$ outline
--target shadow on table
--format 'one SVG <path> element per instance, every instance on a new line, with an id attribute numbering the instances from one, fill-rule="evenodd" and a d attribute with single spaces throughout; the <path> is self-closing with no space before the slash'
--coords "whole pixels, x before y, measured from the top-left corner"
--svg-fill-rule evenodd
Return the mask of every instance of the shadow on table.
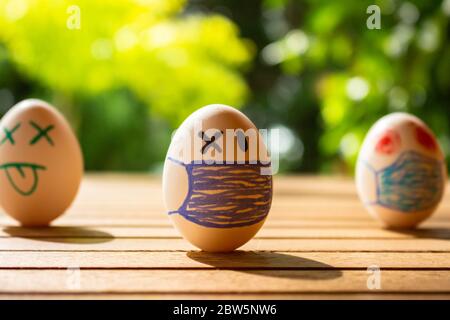
<path id="1" fill-rule="evenodd" d="M 13 237 L 17 237 L 41 241 L 61 243 L 86 244 L 104 243 L 112 240 L 115 237 L 109 233 L 85 227 L 66 226 L 62 226 L 40 227 L 36 228 L 12 226 L 3 227 L 3 231 Z"/>
<path id="2" fill-rule="evenodd" d="M 435 239 L 450 240 L 450 229 L 446 228 L 436 228 L 422 227 L 424 228 L 410 229 L 404 229 L 386 228 L 386 230 L 399 233 L 399 234 L 408 235 L 414 238 L 431 239 Z"/>
<path id="3" fill-rule="evenodd" d="M 191 251 L 187 253 L 187 257 L 198 262 L 211 266 L 218 269 L 228 270 L 232 270 L 245 273 L 254 274 L 270 277 L 298 279 L 319 280 L 323 280 L 334 279 L 342 276 L 342 272 L 332 266 L 314 260 L 283 253 L 264 252 L 238 251 L 227 253 L 211 253 L 200 251 Z"/>

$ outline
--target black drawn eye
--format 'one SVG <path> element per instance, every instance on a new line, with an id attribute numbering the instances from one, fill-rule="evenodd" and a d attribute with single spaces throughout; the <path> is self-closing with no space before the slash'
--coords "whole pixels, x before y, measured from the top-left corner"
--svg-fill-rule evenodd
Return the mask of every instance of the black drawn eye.
<path id="1" fill-rule="evenodd" d="M 30 141 L 30 145 L 34 145 L 35 144 L 43 138 L 45 138 L 48 142 L 49 144 L 53 146 L 55 144 L 49 135 L 49 132 L 54 129 L 54 125 L 50 125 L 44 128 L 41 128 L 39 125 L 32 121 L 30 121 L 31 126 L 37 130 L 38 132 L 34 138 Z"/>
<path id="2" fill-rule="evenodd" d="M 222 149 L 215 141 L 219 139 L 223 134 L 223 132 L 221 131 L 216 132 L 213 136 L 209 137 L 206 135 L 204 131 L 200 132 L 199 131 L 199 136 L 205 143 L 202 148 L 202 154 L 203 154 L 210 148 L 214 148 L 212 149 L 219 151 L 217 152 L 222 152 Z"/>
<path id="3" fill-rule="evenodd" d="M 239 146 L 242 151 L 247 152 L 249 147 L 248 144 L 248 139 L 243 131 L 239 130 L 236 133 L 237 137 L 237 141 Z"/>

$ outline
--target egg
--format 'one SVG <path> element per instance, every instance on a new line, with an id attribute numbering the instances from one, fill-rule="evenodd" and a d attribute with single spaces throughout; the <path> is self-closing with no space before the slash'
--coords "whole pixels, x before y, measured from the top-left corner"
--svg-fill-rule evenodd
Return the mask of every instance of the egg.
<path id="1" fill-rule="evenodd" d="M 224 252 L 231 251 L 241 246 L 251 239 L 262 226 L 269 212 L 272 199 L 272 179 L 270 158 L 261 135 L 253 123 L 241 112 L 231 107 L 217 104 L 203 107 L 191 114 L 181 125 L 176 132 L 169 147 L 164 167 L 163 178 L 163 187 L 164 201 L 170 218 L 183 237 L 200 249 L 211 252 Z"/>
<path id="2" fill-rule="evenodd" d="M 412 115 L 405 113 L 392 113 L 378 120 L 369 131 L 362 145 L 356 167 L 356 185 L 359 197 L 371 215 L 380 220 L 386 227 L 395 228 L 413 228 L 426 219 L 434 212 L 442 198 L 447 180 L 447 173 L 444 155 L 433 133 L 424 122 Z"/>
<path id="3" fill-rule="evenodd" d="M 56 109 L 43 101 L 28 98 L 12 107 L 0 122 L 0 204 L 5 212 L 25 226 L 46 226 L 53 220 L 62 214 L 70 206 L 78 191 L 83 172 L 83 161 L 81 152 L 78 142 L 67 121 Z"/>

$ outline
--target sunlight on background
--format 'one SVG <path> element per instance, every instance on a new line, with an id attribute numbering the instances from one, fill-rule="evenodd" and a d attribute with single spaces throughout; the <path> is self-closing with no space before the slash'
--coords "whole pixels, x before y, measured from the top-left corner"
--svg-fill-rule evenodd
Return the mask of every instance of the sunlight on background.
<path id="1" fill-rule="evenodd" d="M 87 170 L 159 170 L 173 129 L 195 109 L 210 103 L 224 103 L 240 108 L 261 128 L 279 128 L 283 143 L 277 146 L 281 159 L 281 171 L 352 173 L 359 148 L 368 129 L 376 119 L 389 112 L 402 111 L 415 113 L 433 128 L 447 153 L 450 149 L 450 115 L 449 111 L 450 73 L 450 51 L 448 29 L 450 10 L 450 0 L 416 1 L 386 0 L 350 1 L 345 5 L 335 1 L 250 0 L 245 2 L 202 0 L 189 1 L 177 0 L 63 0 L 50 2 L 43 0 L 0 0 L 0 116 L 18 101 L 28 97 L 38 97 L 52 102 L 66 114 L 77 131 L 84 152 Z M 381 30 L 369 30 L 366 26 L 366 8 L 372 4 L 378 5 L 382 11 Z M 77 29 L 69 26 L 78 7 L 80 20 Z"/>

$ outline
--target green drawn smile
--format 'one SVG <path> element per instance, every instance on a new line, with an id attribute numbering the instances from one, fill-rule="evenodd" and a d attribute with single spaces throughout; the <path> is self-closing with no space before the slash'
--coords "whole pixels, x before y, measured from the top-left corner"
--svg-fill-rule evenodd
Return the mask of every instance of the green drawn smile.
<path id="1" fill-rule="evenodd" d="M 40 165 L 29 163 L 22 163 L 16 162 L 14 163 L 9 163 L 0 165 L 0 170 L 4 170 L 10 183 L 15 190 L 20 194 L 24 196 L 28 196 L 34 193 L 38 185 L 39 179 L 38 170 L 46 170 L 46 167 Z M 11 174 L 11 170 L 17 170 L 22 178 L 26 178 L 26 172 L 27 168 L 31 170 L 33 175 L 33 183 L 31 187 L 27 190 L 23 190 L 17 186 Z"/>

